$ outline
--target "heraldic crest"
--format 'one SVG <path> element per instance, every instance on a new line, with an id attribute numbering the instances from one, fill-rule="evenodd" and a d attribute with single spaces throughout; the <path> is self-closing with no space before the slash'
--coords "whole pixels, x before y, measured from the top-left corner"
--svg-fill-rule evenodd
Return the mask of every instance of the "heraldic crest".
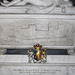
<path id="1" fill-rule="evenodd" d="M 46 53 L 47 49 L 42 49 L 42 45 L 38 44 L 36 44 L 35 46 L 34 44 L 34 49 L 32 49 L 28 50 L 28 55 L 29 53 L 28 58 L 29 58 L 28 61 L 29 63 L 33 63 L 31 62 L 36 63 L 42 63 L 43 61 L 43 63 L 47 62 L 47 57 L 45 53 Z"/>

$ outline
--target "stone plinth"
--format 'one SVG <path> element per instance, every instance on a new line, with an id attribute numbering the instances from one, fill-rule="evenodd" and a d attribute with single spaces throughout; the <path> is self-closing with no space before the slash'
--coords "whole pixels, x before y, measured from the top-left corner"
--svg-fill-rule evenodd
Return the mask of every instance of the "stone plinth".
<path id="1" fill-rule="evenodd" d="M 35 75 L 33 74 L 38 75 L 38 74 L 45 75 L 51 75 L 49 74 L 54 75 L 61 75 L 59 74 L 64 75 L 75 75 L 75 56 L 52 56 L 48 55 L 47 58 L 47 62 L 45 63 L 38 64 L 40 63 L 36 64 L 38 63 L 34 64 L 29 64 L 28 61 L 28 56 L 26 55 L 0 55 L 0 74 L 3 75 L 16 75 L 14 74 L 19 75 L 30 75 L 28 74 L 33 75 L 31 74 Z"/>

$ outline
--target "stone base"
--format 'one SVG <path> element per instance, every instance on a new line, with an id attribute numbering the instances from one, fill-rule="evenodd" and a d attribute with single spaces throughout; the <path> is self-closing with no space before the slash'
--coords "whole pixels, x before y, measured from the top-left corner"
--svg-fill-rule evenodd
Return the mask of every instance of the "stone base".
<path id="1" fill-rule="evenodd" d="M 47 63 L 37 63 L 29 64 L 28 61 L 28 56 L 26 55 L 3 55 L 5 56 L 1 55 L 0 56 L 0 75 L 75 75 L 75 56 L 56 56 L 58 55 L 55 56 L 51 55 L 53 56 L 48 55 L 47 58 Z"/>

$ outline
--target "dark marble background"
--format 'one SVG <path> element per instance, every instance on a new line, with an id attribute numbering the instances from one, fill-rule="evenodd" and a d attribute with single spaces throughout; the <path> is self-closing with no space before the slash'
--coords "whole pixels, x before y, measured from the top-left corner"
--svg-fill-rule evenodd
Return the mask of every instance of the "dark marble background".
<path id="1" fill-rule="evenodd" d="M 15 55 L 28 55 L 28 50 L 30 49 L 7 49 L 7 52 L 4 54 Z M 67 50 L 63 49 L 47 49 L 46 54 L 47 55 L 68 55 Z"/>
<path id="2" fill-rule="evenodd" d="M 72 1 L 72 2 L 75 7 L 75 0 L 69 0 Z"/>

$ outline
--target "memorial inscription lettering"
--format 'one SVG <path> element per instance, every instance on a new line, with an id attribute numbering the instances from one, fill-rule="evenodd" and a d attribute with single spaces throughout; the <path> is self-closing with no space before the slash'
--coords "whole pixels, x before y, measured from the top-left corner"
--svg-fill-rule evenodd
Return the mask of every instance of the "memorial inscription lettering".
<path id="1" fill-rule="evenodd" d="M 51 74 L 55 74 L 59 72 L 61 72 L 61 70 L 60 69 L 56 70 L 46 69 L 37 69 L 33 68 L 35 69 L 13 69 L 14 72 L 18 72 L 22 74 L 22 73 L 29 74 L 36 74 L 34 73 L 39 74 L 44 74 L 48 73 Z"/>
<path id="2" fill-rule="evenodd" d="M 30 65 L 31 66 L 12 66 L 8 67 L 10 66 L 6 67 L 8 72 L 7 74 L 10 75 L 8 74 L 12 75 L 16 75 L 14 74 L 19 75 L 61 75 L 59 74 L 63 75 L 67 75 L 67 71 L 66 67 L 57 67 L 53 66 L 55 67 L 51 66 L 45 66 L 47 65 L 41 66 L 37 66 L 39 65 L 34 66 Z M 4 68 L 5 68 L 5 67 L 4 66 Z M 6 72 L 6 69 L 5 70 Z"/>

